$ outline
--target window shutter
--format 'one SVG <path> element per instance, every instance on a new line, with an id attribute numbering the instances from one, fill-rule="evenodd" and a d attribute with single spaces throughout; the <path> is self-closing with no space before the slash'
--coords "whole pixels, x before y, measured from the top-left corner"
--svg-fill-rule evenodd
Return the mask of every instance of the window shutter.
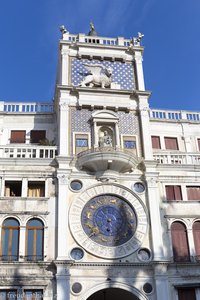
<path id="1" fill-rule="evenodd" d="M 155 149 L 161 149 L 160 141 L 160 137 L 158 136 L 153 136 L 151 137 L 152 143 L 152 148 Z"/>
<path id="2" fill-rule="evenodd" d="M 166 191 L 166 194 L 167 200 L 175 200 L 174 190 L 173 186 L 167 186 L 165 187 Z"/>
<path id="3" fill-rule="evenodd" d="M 185 225 L 180 222 L 174 222 L 171 227 L 172 241 L 173 250 L 174 258 L 175 261 L 189 261 L 189 250 L 187 236 Z"/>
<path id="4" fill-rule="evenodd" d="M 165 142 L 165 148 L 169 150 L 178 150 L 178 145 L 177 138 L 167 137 L 164 138 Z"/>
<path id="5" fill-rule="evenodd" d="M 200 200 L 200 187 L 198 186 L 187 186 L 186 189 L 187 187 L 187 192 L 188 200 Z"/>
<path id="6" fill-rule="evenodd" d="M 44 140 L 46 137 L 46 131 L 44 130 L 31 130 L 30 135 L 31 143 L 38 143 L 41 141 L 39 140 Z"/>
<path id="7" fill-rule="evenodd" d="M 199 222 L 195 222 L 193 225 L 193 234 L 195 247 L 196 255 L 199 261 L 200 257 L 200 222 L 198 221 Z"/>
<path id="8" fill-rule="evenodd" d="M 182 200 L 181 186 L 175 186 L 172 185 L 164 187 L 166 188 L 166 196 L 167 200 Z"/>
<path id="9" fill-rule="evenodd" d="M 13 143 L 25 143 L 26 131 L 22 130 L 16 131 L 18 130 L 12 130 L 11 133 L 11 137 L 10 142 Z"/>
<path id="10" fill-rule="evenodd" d="M 178 289 L 178 300 L 196 300 L 195 289 L 193 288 L 181 288 L 183 289 Z"/>

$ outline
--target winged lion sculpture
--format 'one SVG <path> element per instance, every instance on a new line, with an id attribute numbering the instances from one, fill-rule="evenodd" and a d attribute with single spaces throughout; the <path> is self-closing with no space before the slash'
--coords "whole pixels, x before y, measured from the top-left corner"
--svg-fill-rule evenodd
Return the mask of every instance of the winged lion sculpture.
<path id="1" fill-rule="evenodd" d="M 108 67 L 108 68 L 102 65 L 98 64 L 82 64 L 86 67 L 90 74 L 86 75 L 86 76 L 82 81 L 80 85 L 82 87 L 90 86 L 91 87 L 95 86 L 99 86 L 103 88 L 108 87 L 110 87 L 112 79 L 112 72 L 113 72 L 112 68 Z"/>

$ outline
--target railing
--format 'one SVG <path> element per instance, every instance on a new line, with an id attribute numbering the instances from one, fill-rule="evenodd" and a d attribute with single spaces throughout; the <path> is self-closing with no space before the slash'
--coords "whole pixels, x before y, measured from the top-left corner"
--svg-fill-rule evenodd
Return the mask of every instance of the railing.
<path id="1" fill-rule="evenodd" d="M 26 145 L 21 146 L 0 146 L 0 158 L 23 158 L 50 159 L 54 159 L 57 154 L 57 147 L 55 146 L 31 146 L 31 147 L 28 145 Z"/>
<path id="2" fill-rule="evenodd" d="M 200 122 L 200 112 L 179 111 L 168 110 L 153 109 L 149 111 L 149 115 L 150 119 L 165 120 L 173 120 L 171 121 L 186 120 L 196 122 Z"/>
<path id="3" fill-rule="evenodd" d="M 72 42 L 77 42 L 93 44 L 107 45 L 111 45 L 126 46 L 126 47 L 130 45 L 130 39 L 124 39 L 123 37 L 113 38 L 104 37 L 94 36 L 88 36 L 84 34 L 80 34 L 76 35 L 67 33 L 63 35 L 63 39 Z"/>
<path id="4" fill-rule="evenodd" d="M 53 103 L 37 103 L 31 102 L 33 103 L 17 102 L 8 102 L 0 101 L 0 112 L 11 113 L 52 113 L 53 111 Z"/>
<path id="5" fill-rule="evenodd" d="M 43 261 L 44 260 L 44 256 L 42 255 L 26 255 L 28 256 L 24 256 L 24 260 L 27 261 L 34 262 L 39 261 Z"/>
<path id="6" fill-rule="evenodd" d="M 132 150 L 134 149 L 125 149 L 117 147 L 98 147 L 94 148 L 88 149 L 77 154 L 77 158 L 79 158 L 85 155 L 92 153 L 96 153 L 101 152 L 99 153 L 112 152 L 121 152 L 129 155 L 133 155 L 133 151 Z"/>
<path id="7" fill-rule="evenodd" d="M 6 262 L 11 261 L 18 261 L 19 257 L 18 255 L 1 255 L 0 257 L 0 261 L 8 261 Z"/>
<path id="8" fill-rule="evenodd" d="M 156 161 L 161 164 L 176 164 L 195 165 L 200 165 L 200 154 L 194 153 L 180 153 L 166 152 L 164 153 L 154 153 L 153 156 Z"/>

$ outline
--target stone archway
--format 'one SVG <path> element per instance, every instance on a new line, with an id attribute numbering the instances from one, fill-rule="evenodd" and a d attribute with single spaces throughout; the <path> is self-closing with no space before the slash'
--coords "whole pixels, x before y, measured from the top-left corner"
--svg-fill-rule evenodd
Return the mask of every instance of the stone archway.
<path id="1" fill-rule="evenodd" d="M 118 300 L 122 300 L 120 299 L 127 300 L 139 300 L 139 298 L 130 292 L 129 291 L 118 288 L 107 288 L 98 291 L 91 295 L 87 300 L 112 300 L 110 299 Z"/>

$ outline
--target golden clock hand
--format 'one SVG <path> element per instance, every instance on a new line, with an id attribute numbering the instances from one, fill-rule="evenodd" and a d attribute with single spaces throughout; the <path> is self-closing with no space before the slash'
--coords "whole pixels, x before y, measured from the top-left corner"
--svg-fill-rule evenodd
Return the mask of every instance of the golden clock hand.
<path id="1" fill-rule="evenodd" d="M 90 237 L 94 235 L 96 235 L 100 232 L 99 231 L 98 227 L 95 227 L 91 228 L 91 234 L 88 236 Z"/>

